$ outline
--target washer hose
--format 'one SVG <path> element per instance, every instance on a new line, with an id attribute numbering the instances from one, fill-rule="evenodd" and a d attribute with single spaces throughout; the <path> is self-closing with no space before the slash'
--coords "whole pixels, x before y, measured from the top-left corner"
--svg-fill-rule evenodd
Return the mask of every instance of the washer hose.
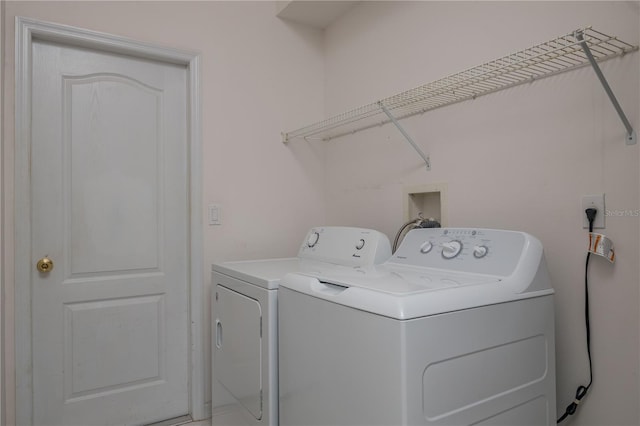
<path id="1" fill-rule="evenodd" d="M 426 219 L 423 216 L 422 212 L 418 212 L 418 217 L 407 222 L 400 228 L 395 237 L 392 250 L 392 253 L 395 253 L 399 244 L 404 237 L 407 228 L 413 229 L 422 228 L 440 228 L 441 224 L 436 220 L 432 218 Z"/>

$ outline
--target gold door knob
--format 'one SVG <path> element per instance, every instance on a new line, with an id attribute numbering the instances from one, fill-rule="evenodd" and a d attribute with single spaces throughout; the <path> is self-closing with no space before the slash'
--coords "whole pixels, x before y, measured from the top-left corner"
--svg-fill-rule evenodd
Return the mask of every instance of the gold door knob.
<path id="1" fill-rule="evenodd" d="M 52 260 L 45 256 L 37 262 L 37 270 L 42 273 L 46 273 L 50 272 L 53 268 L 54 264 Z"/>

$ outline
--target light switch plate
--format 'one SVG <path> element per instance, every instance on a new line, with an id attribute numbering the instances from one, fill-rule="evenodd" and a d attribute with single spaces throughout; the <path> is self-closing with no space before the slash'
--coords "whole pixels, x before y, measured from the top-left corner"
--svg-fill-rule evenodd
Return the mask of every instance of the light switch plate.
<path id="1" fill-rule="evenodd" d="M 220 205 L 218 204 L 209 204 L 208 207 L 208 217 L 209 225 L 221 225 L 221 215 L 220 217 L 221 212 Z"/>

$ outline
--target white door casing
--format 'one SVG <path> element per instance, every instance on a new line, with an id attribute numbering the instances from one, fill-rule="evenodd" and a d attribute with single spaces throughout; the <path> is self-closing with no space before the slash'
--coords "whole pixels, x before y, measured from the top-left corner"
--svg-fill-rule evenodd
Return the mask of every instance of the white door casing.
<path id="1" fill-rule="evenodd" d="M 4 294 L 5 288 L 4 284 L 5 258 L 5 251 L 4 202 L 3 194 L 0 198 L 0 425 L 5 426 L 5 399 L 6 401 L 4 352 L 5 348 L 5 317 L 6 313 L 4 305 Z M 5 64 L 4 49 L 4 43 L 0 43 L 0 188 L 4 191 L 4 109 L 4 68 Z M 4 34 L 5 2 L 0 2 L 0 34 Z"/>
<path id="2" fill-rule="evenodd" d="M 200 153 L 197 55 L 141 44 L 117 37 L 19 18 L 16 19 L 17 111 L 16 111 L 16 376 L 17 376 L 17 418 L 19 424 L 43 423 L 43 417 L 60 410 L 60 422 L 81 421 L 83 408 L 64 413 L 61 407 L 42 409 L 52 403 L 42 397 L 57 390 L 65 408 L 86 405 L 86 411 L 97 414 L 96 407 L 118 412 L 118 399 L 121 402 L 137 392 L 166 406 L 166 416 L 189 413 L 196 419 L 204 417 Z M 160 94 L 164 73 L 181 75 L 182 105 L 176 109 L 167 105 L 166 95 Z M 155 133 L 187 135 L 187 147 L 153 146 Z M 35 273 L 34 259 L 48 254 L 57 265 L 47 274 Z M 161 111 L 188 117 L 181 129 L 165 125 Z M 49 91 L 47 100 L 61 106 L 62 115 L 50 114 L 35 94 Z M 167 170 L 163 158 L 182 156 L 187 170 Z M 40 60 L 58 67 L 61 75 L 37 74 Z M 36 374 L 47 363 L 64 367 L 54 374 Z M 122 413 L 122 422 L 144 419 L 145 413 Z M 105 122 L 122 123 L 126 128 L 109 128 L 94 117 L 104 113 Z M 168 223 L 182 223 L 184 228 L 166 234 L 163 230 Z M 173 241 L 185 241 L 181 251 L 165 253 Z M 134 67 L 130 76 L 109 64 L 119 62 L 121 67 Z M 135 213 L 124 221 L 117 218 L 135 205 Z M 86 58 L 69 70 L 75 54 Z M 44 175 L 40 166 L 62 160 L 62 165 L 47 167 Z M 56 134 L 60 133 L 65 147 L 56 147 Z M 184 205 L 183 209 L 167 209 L 168 204 Z M 31 129 L 31 111 L 39 125 Z M 96 135 L 107 135 L 111 141 L 102 141 Z M 147 83 L 143 77 L 158 71 Z M 130 328 L 127 321 L 145 325 Z M 181 297 L 179 281 L 186 287 Z M 87 145 L 73 141 L 94 140 Z M 127 119 L 135 113 L 141 120 Z M 168 300 L 177 307 L 168 309 Z M 127 105 L 118 109 L 116 101 Z M 116 250 L 116 242 L 126 249 Z M 151 112 L 145 117 L 142 114 L 145 109 Z M 132 235 L 136 235 L 136 244 L 132 244 Z M 51 186 L 42 185 L 50 178 Z"/>

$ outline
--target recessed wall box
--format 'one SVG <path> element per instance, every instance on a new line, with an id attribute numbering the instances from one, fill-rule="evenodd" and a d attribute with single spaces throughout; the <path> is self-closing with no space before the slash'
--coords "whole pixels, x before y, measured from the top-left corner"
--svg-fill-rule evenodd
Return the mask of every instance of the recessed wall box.
<path id="1" fill-rule="evenodd" d="M 417 217 L 421 211 L 423 218 L 433 218 L 439 222 L 444 227 L 448 225 L 447 210 L 447 183 L 437 183 L 404 188 L 404 220 L 408 221 Z"/>

